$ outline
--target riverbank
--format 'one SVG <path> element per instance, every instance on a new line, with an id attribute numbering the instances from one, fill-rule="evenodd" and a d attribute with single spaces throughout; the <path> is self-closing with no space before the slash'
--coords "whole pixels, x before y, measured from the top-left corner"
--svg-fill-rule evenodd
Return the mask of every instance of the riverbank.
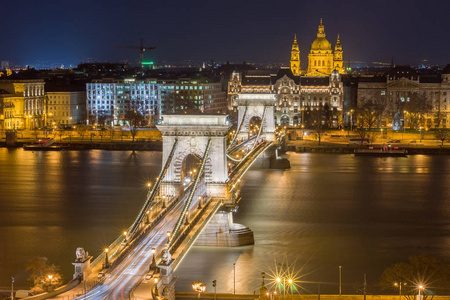
<path id="1" fill-rule="evenodd" d="M 125 151 L 129 150 L 140 151 L 162 151 L 162 141 L 137 141 L 135 142 L 128 141 L 124 142 L 82 142 L 60 143 L 55 143 L 55 145 L 62 145 L 64 150 L 89 150 L 94 149 L 98 150 L 119 151 Z M 17 141 L 13 147 L 8 147 L 9 148 L 21 148 L 30 142 Z M 0 147 L 6 147 L 6 142 L 0 142 Z"/>

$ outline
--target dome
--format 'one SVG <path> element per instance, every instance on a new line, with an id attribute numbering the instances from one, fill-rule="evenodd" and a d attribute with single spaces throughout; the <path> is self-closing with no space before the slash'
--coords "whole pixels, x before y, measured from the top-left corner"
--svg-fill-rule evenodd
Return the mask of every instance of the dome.
<path id="1" fill-rule="evenodd" d="M 325 37 L 318 37 L 312 44 L 311 49 L 312 51 L 319 50 L 331 50 L 331 45 Z"/>

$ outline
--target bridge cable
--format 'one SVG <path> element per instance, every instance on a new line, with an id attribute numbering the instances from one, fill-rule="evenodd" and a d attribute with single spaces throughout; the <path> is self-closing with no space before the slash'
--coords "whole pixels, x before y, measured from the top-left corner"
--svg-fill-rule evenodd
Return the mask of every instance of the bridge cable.
<path id="1" fill-rule="evenodd" d="M 146 201 L 132 226 L 130 228 L 128 232 L 132 235 L 136 232 L 145 216 L 148 208 L 152 202 L 156 195 L 159 190 L 160 184 L 164 177 L 173 158 L 178 141 L 176 137 L 173 144 L 173 145 L 164 165 L 160 172 L 160 173 L 151 191 L 147 195 Z"/>
<path id="2" fill-rule="evenodd" d="M 227 152 L 230 149 L 235 142 L 238 135 L 241 129 L 245 119 L 248 108 L 248 106 L 246 106 L 243 116 L 239 125 L 239 127 L 234 136 L 232 141 L 228 147 L 227 148 Z"/>
<path id="3" fill-rule="evenodd" d="M 253 150 L 257 144 L 257 141 L 260 136 L 261 132 L 262 132 L 263 124 L 265 118 L 266 110 L 266 106 L 264 106 L 263 117 L 262 115 L 261 125 L 259 129 L 258 134 L 256 137 L 255 141 L 253 143 L 252 147 L 248 153 L 241 159 L 236 159 L 232 157 L 227 153 L 227 158 L 235 162 L 241 162 L 247 158 Z"/>
<path id="4" fill-rule="evenodd" d="M 210 137 L 204 153 L 202 162 L 196 177 L 193 185 L 190 191 L 189 197 L 187 199 L 179 218 L 177 222 L 171 235 L 171 238 L 169 244 L 167 248 L 170 249 L 170 246 L 171 248 L 173 242 L 177 240 L 177 234 L 183 222 L 186 215 L 187 210 L 188 210 L 191 203 L 201 177 L 203 174 L 206 162 L 211 147 L 212 141 Z"/>

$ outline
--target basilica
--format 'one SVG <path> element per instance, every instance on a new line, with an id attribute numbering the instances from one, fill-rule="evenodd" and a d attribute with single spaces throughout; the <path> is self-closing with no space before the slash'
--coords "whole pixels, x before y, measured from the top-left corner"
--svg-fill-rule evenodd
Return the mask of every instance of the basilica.
<path id="1" fill-rule="evenodd" d="M 344 74 L 343 61 L 343 54 L 342 45 L 338 34 L 334 52 L 334 54 L 330 43 L 326 38 L 324 27 L 321 18 L 318 30 L 317 37 L 312 44 L 310 52 L 308 56 L 308 70 L 302 71 L 300 67 L 300 52 L 296 35 L 294 38 L 294 42 L 292 46 L 290 66 L 291 70 L 294 75 L 319 76 L 330 76 L 333 71 L 337 70 L 340 74 Z"/>
<path id="2" fill-rule="evenodd" d="M 277 98 L 275 110 L 275 121 L 276 125 L 311 127 L 316 120 L 312 116 L 314 111 L 323 110 L 327 112 L 326 120 L 321 121 L 329 126 L 336 128 L 342 126 L 344 97 L 343 92 L 343 84 L 341 76 L 344 72 L 343 65 L 343 52 L 338 35 L 334 53 L 331 49 L 331 45 L 325 37 L 324 27 L 321 19 L 316 40 L 312 43 L 307 70 L 303 71 L 300 67 L 300 53 L 296 35 L 292 47 L 290 67 L 281 67 L 276 73 L 268 70 L 250 70 L 243 72 L 233 72 L 228 83 L 228 100 L 232 107 L 237 94 L 275 94 Z"/>

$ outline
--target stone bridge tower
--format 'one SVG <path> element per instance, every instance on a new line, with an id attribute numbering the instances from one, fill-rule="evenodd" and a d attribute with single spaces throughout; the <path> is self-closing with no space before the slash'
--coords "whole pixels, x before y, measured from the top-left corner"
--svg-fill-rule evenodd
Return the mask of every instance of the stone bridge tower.
<path id="1" fill-rule="evenodd" d="M 238 94 L 235 100 L 234 106 L 238 106 L 238 127 L 240 129 L 238 137 L 239 140 L 244 140 L 248 138 L 250 121 L 253 117 L 261 118 L 262 122 L 262 137 L 268 141 L 275 141 L 275 132 L 274 111 L 277 100 L 277 94 Z"/>
<path id="2" fill-rule="evenodd" d="M 205 171 L 206 192 L 208 196 L 220 198 L 224 198 L 227 196 L 226 189 L 226 182 L 228 178 L 228 174 L 226 152 L 226 136 L 229 129 L 228 115 L 218 114 L 196 114 L 192 115 L 172 114 L 162 115 L 157 128 L 161 131 L 163 139 L 163 163 L 168 159 L 176 138 L 178 141 L 174 154 L 165 176 L 163 179 L 161 190 L 167 195 L 175 196 L 179 188 L 183 185 L 182 178 L 183 167 L 187 156 L 191 154 L 201 160 L 207 146 L 209 140 L 211 140 L 211 146 L 208 157 L 206 158 Z"/>

